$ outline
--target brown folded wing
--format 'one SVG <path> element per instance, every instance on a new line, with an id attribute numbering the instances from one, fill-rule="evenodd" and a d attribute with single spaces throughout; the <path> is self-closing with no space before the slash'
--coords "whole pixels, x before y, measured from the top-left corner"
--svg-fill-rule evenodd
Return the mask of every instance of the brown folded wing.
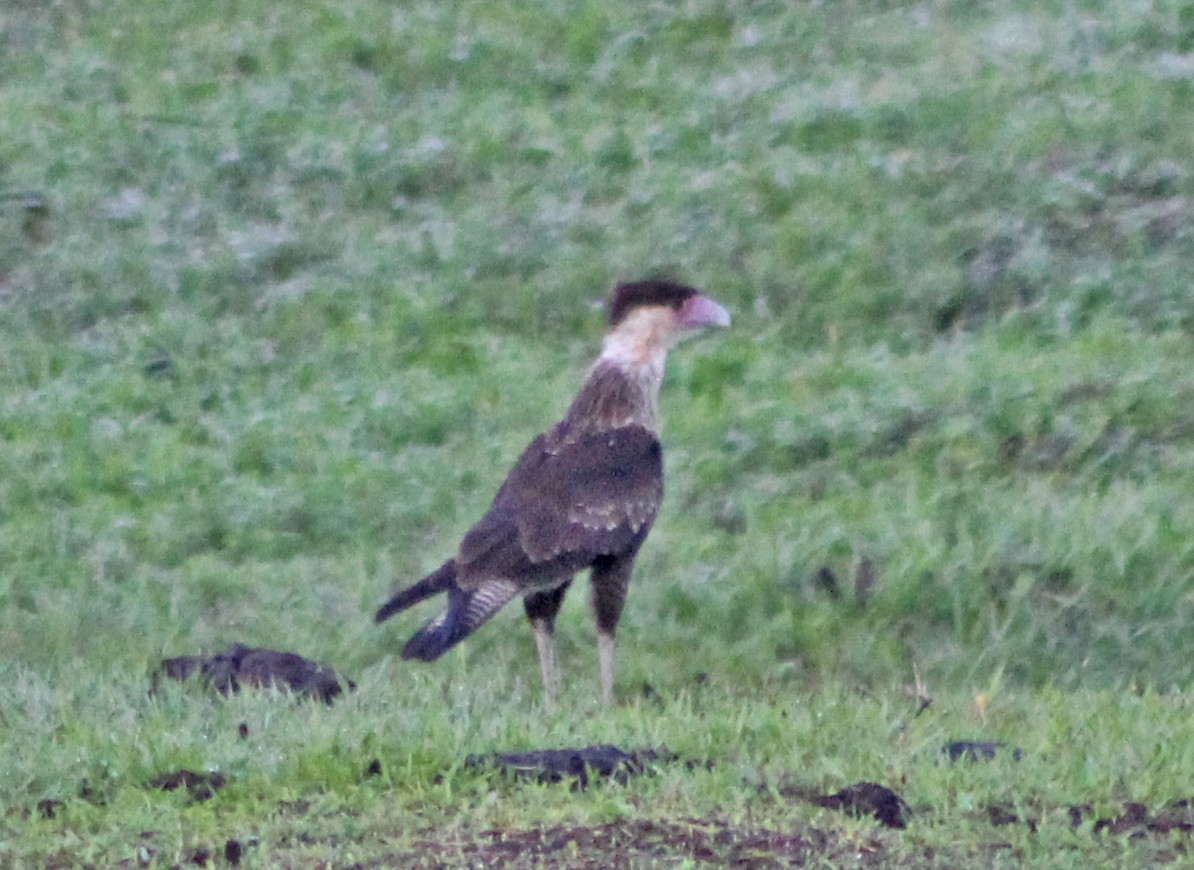
<path id="1" fill-rule="evenodd" d="M 569 576 L 602 557 L 632 555 L 642 543 L 654 519 L 663 494 L 663 471 L 660 444 L 655 434 L 642 426 L 629 426 L 598 433 L 578 434 L 562 423 L 530 444 L 499 490 L 487 514 L 465 535 L 456 558 L 459 583 L 466 588 L 495 577 L 515 579 L 528 589 Z"/>

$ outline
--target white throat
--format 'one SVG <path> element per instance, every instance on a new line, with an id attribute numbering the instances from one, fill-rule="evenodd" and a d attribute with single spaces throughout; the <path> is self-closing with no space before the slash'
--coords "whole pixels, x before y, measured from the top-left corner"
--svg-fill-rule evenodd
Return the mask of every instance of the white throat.
<path id="1" fill-rule="evenodd" d="M 632 313 L 605 337 L 600 359 L 626 370 L 644 370 L 652 374 L 657 380 L 662 378 L 667 352 L 679 337 L 673 312 L 665 308 L 645 308 Z"/>

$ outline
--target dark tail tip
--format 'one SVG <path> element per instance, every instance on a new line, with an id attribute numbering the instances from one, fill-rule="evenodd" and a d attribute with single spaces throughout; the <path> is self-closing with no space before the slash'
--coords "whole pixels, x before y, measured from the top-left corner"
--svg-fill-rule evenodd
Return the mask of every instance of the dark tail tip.
<path id="1" fill-rule="evenodd" d="M 404 604 L 399 597 L 395 597 L 378 609 L 374 615 L 375 623 L 381 623 L 400 611 L 404 609 Z"/>
<path id="2" fill-rule="evenodd" d="M 374 618 L 376 623 L 381 623 L 397 613 L 427 598 L 450 589 L 455 581 L 455 561 L 450 559 L 429 575 L 417 583 L 397 593 L 376 612 Z"/>
<path id="3" fill-rule="evenodd" d="M 462 639 L 462 635 L 458 635 L 453 622 L 450 620 L 440 625 L 430 624 L 419 630 L 405 645 L 401 653 L 401 658 L 405 660 L 417 660 L 429 662 L 435 660 Z"/>
<path id="4" fill-rule="evenodd" d="M 426 624 L 413 635 L 403 648 L 401 658 L 409 660 L 433 661 L 462 640 L 469 634 L 466 617 L 469 602 L 474 593 L 454 588 L 449 591 L 447 608 L 443 613 Z"/>

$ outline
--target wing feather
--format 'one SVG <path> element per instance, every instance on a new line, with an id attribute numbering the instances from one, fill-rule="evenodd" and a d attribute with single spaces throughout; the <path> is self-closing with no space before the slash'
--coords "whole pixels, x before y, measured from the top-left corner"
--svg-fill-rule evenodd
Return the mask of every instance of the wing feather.
<path id="1" fill-rule="evenodd" d="M 456 559 L 462 584 L 483 576 L 520 577 L 530 585 L 571 573 L 591 564 L 594 558 L 636 550 L 653 522 L 663 494 L 662 454 L 657 436 L 643 426 L 629 426 L 599 433 L 577 434 L 562 424 L 531 442 L 499 490 L 487 514 L 464 537 Z"/>

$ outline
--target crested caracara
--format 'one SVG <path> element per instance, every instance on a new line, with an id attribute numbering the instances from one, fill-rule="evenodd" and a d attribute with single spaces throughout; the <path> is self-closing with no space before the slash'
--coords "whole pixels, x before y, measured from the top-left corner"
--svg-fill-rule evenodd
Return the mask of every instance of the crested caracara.
<path id="1" fill-rule="evenodd" d="M 437 593 L 447 593 L 447 608 L 421 628 L 404 646 L 402 658 L 433 661 L 484 623 L 515 596 L 523 595 L 525 610 L 533 628 L 548 706 L 553 703 L 558 686 L 553 623 L 575 572 L 591 569 L 591 606 L 597 629 L 603 700 L 612 699 L 614 635 L 624 603 L 635 557 L 653 522 L 663 494 L 663 462 L 657 430 L 657 399 L 667 351 L 680 339 L 702 327 L 730 325 L 727 310 L 692 288 L 669 280 L 653 279 L 618 285 L 607 304 L 608 328 L 600 355 L 562 420 L 530 443 L 500 487 L 487 513 L 466 533 L 455 555 L 424 579 L 391 597 L 375 614 L 377 623 Z"/>

